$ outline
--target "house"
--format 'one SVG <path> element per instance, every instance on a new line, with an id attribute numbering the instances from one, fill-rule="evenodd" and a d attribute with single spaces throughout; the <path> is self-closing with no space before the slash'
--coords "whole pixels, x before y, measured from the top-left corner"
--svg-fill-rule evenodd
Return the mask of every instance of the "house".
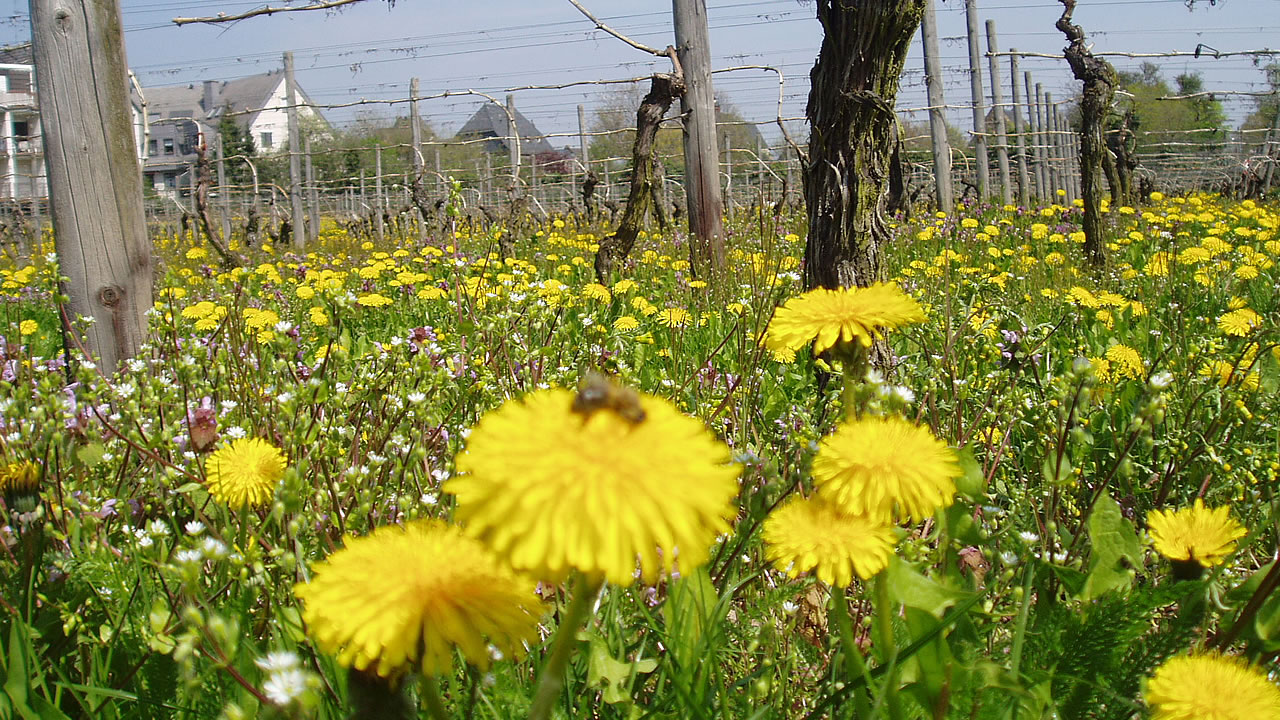
<path id="1" fill-rule="evenodd" d="M 33 69 L 33 57 L 31 43 L 0 48 L 0 173 L 0 200 L 26 200 L 48 196 L 41 131 Z"/>
<path id="2" fill-rule="evenodd" d="M 202 83 L 148 88 L 142 91 L 147 116 L 143 168 L 143 173 L 147 183 L 158 191 L 176 191 L 191 184 L 191 171 L 197 159 L 197 147 L 202 140 L 211 144 L 225 113 L 230 112 L 236 123 L 251 136 L 258 152 L 269 153 L 287 149 L 289 143 L 285 75 L 280 70 L 228 81 L 207 80 Z M 298 111 L 300 122 L 319 122 L 327 125 L 322 115 L 310 105 L 312 100 L 298 87 L 300 107 Z"/>
<path id="3" fill-rule="evenodd" d="M 510 153 L 507 139 L 509 135 L 509 119 L 506 111 L 500 105 L 490 102 L 482 106 L 463 126 L 455 135 L 457 140 L 492 138 L 483 144 L 488 152 Z M 520 152 L 522 156 L 533 157 L 557 153 L 540 131 L 519 110 L 514 110 L 517 132 L 520 139 Z"/>

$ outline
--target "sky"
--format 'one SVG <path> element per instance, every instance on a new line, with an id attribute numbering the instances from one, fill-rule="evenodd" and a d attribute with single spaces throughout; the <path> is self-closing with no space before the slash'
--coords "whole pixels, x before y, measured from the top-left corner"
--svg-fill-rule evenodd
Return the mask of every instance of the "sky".
<path id="1" fill-rule="evenodd" d="M 144 87 L 236 78 L 279 68 L 283 51 L 294 51 L 298 82 L 318 104 L 407 98 L 410 77 L 419 77 L 421 96 L 471 89 L 499 97 L 515 87 L 631 78 L 669 69 L 669 63 L 636 50 L 598 30 L 566 0 L 398 0 L 392 8 L 383 0 L 367 0 L 337 12 L 295 12 L 255 18 L 221 26 L 174 26 L 172 17 L 243 12 L 264 5 L 263 0 L 122 0 L 128 60 Z M 1198 0 L 1190 10 L 1184 0 L 1079 0 L 1074 20 L 1083 26 L 1095 51 L 1146 52 L 1194 51 L 1199 43 L 1222 52 L 1260 51 L 1280 37 L 1280 0 Z M 707 0 L 715 68 L 769 64 L 785 74 L 782 116 L 803 118 L 809 74 L 822 38 L 812 0 Z M 1052 26 L 1062 10 L 1057 0 L 976 0 L 981 20 L 995 20 L 1000 49 L 1060 54 L 1065 40 Z M 571 88 L 515 91 L 516 105 L 545 133 L 576 133 L 578 104 L 590 111 L 617 92 L 618 85 L 580 85 Z M 671 4 L 662 0 L 580 0 L 605 23 L 643 43 L 658 47 L 673 43 Z M 1201 72 L 1206 90 L 1244 92 L 1266 89 L 1260 65 L 1249 57 L 1213 58 L 1207 50 L 1200 58 L 1157 59 L 1168 79 L 1185 72 Z M 963 0 L 942 0 L 936 3 L 947 102 L 966 103 L 970 94 Z M 715 89 L 751 121 L 770 123 L 778 114 L 779 83 L 773 72 L 743 70 L 716 74 Z M 422 100 L 419 111 L 436 132 L 448 136 L 465 122 L 483 100 L 468 96 Z M 1024 58 L 1020 64 L 1060 100 L 1074 95 L 1079 88 L 1062 59 Z M 28 0 L 0 0 L 0 42 L 7 44 L 29 40 Z M 926 106 L 920 41 L 917 33 L 907 62 L 898 108 Z M 405 114 L 405 105 L 372 105 L 321 111 L 338 127 L 348 126 L 360 116 Z M 1223 96 L 1230 119 L 1238 124 L 1254 106 L 1251 98 Z M 1137 68 L 1142 59 L 1109 58 L 1121 70 Z M 1001 61 L 1005 101 L 1010 99 L 1008 58 Z M 763 123 L 761 129 L 769 143 L 779 142 L 776 128 Z M 953 111 L 950 119 L 962 127 L 969 122 L 967 112 Z M 578 144 L 568 136 L 550 140 L 556 147 Z"/>

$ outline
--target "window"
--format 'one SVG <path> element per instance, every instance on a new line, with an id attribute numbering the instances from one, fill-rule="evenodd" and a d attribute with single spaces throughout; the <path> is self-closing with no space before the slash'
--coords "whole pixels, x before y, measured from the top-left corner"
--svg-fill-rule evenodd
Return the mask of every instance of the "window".
<path id="1" fill-rule="evenodd" d="M 155 156 L 158 154 L 157 139 L 150 139 L 148 142 L 148 156 Z"/>
<path id="2" fill-rule="evenodd" d="M 171 188 L 171 189 L 176 188 L 176 174 L 166 174 L 164 177 L 166 187 Z"/>
<path id="3" fill-rule="evenodd" d="M 174 155 L 174 140 L 170 138 L 163 139 L 163 147 L 165 155 Z"/>
<path id="4" fill-rule="evenodd" d="M 272 132 L 260 132 L 260 146 L 265 149 L 273 147 L 273 136 Z"/>
<path id="5" fill-rule="evenodd" d="M 15 121 L 13 124 L 13 130 L 14 134 L 18 140 L 25 140 L 30 138 L 30 126 L 28 121 Z"/>

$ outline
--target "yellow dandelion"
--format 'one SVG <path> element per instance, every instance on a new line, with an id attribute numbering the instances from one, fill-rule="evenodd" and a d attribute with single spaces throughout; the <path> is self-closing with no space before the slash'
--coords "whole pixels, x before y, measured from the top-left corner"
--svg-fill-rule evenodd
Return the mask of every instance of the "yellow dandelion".
<path id="1" fill-rule="evenodd" d="M 392 304 L 392 300 L 378 293 L 370 293 L 358 297 L 356 302 L 363 307 L 383 307 Z"/>
<path id="2" fill-rule="evenodd" d="M 609 289 L 603 285 L 598 283 L 590 283 L 582 288 L 582 296 L 600 302 L 607 303 L 611 301 L 612 295 Z"/>
<path id="3" fill-rule="evenodd" d="M 692 317 L 688 310 L 681 308 L 667 308 L 662 310 L 658 314 L 658 321 L 663 325 L 670 328 L 681 327 L 687 326 L 691 323 Z"/>
<path id="4" fill-rule="evenodd" d="M 950 505 L 956 492 L 954 480 L 961 473 L 954 452 L 927 429 L 896 417 L 858 419 L 844 424 L 821 443 L 812 471 L 818 490 L 849 513 L 887 518 L 894 517 L 921 520 L 931 515 L 936 509 Z"/>
<path id="5" fill-rule="evenodd" d="M 34 493 L 39 485 L 41 473 L 39 464 L 28 461 L 21 462 L 10 462 L 0 467 L 0 495 L 10 496 L 19 495 L 28 495 Z"/>
<path id="6" fill-rule="evenodd" d="M 1262 321 L 1261 316 L 1255 311 L 1246 307 L 1228 312 L 1218 318 L 1217 323 L 1219 330 L 1228 336 L 1244 337 L 1250 334 Z"/>
<path id="7" fill-rule="evenodd" d="M 820 353 L 840 342 L 858 342 L 867 347 L 877 338 L 883 337 L 885 331 L 924 321 L 925 314 L 918 302 L 892 283 L 878 283 L 869 287 L 834 290 L 819 288 L 793 298 L 777 310 L 767 330 L 766 345 L 773 350 L 787 349 L 798 350 L 814 341 L 814 352 Z"/>
<path id="8" fill-rule="evenodd" d="M 271 500 L 276 486 L 283 475 L 286 465 L 283 452 L 263 440 L 252 438 L 240 438 L 217 450 L 209 459 L 206 466 L 206 486 L 211 496 L 235 510 L 245 505 L 254 506 L 264 505 Z"/>
<path id="9" fill-rule="evenodd" d="M 536 642 L 539 610 L 532 582 L 518 577 L 478 541 L 465 535 L 459 528 L 433 520 L 420 520 L 402 527 L 380 527 L 365 537 L 354 538 L 316 567 L 310 583 L 296 585 L 295 594 L 304 604 L 303 618 L 318 648 L 337 655 L 340 664 L 362 670 L 371 668 L 383 677 L 416 666 L 429 676 L 451 671 L 455 646 L 471 664 L 486 668 L 490 659 L 489 644 L 508 655 L 521 656 L 525 643 Z"/>
<path id="10" fill-rule="evenodd" d="M 19 334 L 22 336 L 29 336 L 38 331 L 39 327 L 36 321 L 29 319 L 24 319 L 19 325 Z"/>
<path id="11" fill-rule="evenodd" d="M 1144 379 L 1146 372 L 1145 365 L 1141 356 L 1136 350 L 1129 346 L 1117 343 L 1106 350 L 1106 357 L 1110 362 L 1110 376 L 1112 380 L 1135 379 Z"/>
<path id="12" fill-rule="evenodd" d="M 1237 540 L 1246 534 L 1244 528 L 1231 517 L 1229 508 L 1225 506 L 1214 509 L 1207 508 L 1201 499 L 1196 499 L 1192 507 L 1175 510 L 1149 512 L 1147 519 L 1150 533 L 1156 550 L 1171 561 L 1193 562 L 1203 567 L 1216 566 L 1235 550 Z"/>
<path id="13" fill-rule="evenodd" d="M 1159 667 L 1146 683 L 1144 698 L 1152 710 L 1151 720 L 1256 720 L 1280 718 L 1280 689 L 1269 680 L 1265 671 L 1241 658 L 1212 654 L 1191 654 L 1172 658 Z"/>
<path id="14" fill-rule="evenodd" d="M 885 521 L 844 512 L 817 496 L 808 499 L 794 499 L 772 512 L 763 524 L 762 536 L 766 546 L 766 558 L 778 568 L 793 578 L 803 572 L 814 571 L 819 580 L 834 587 L 844 587 L 850 584 L 854 575 L 865 580 L 879 573 L 887 564 L 895 543 L 892 529 Z"/>
<path id="15" fill-rule="evenodd" d="M 685 415 L 664 399 L 618 391 L 631 400 L 621 409 L 582 410 L 581 397 L 564 388 L 536 392 L 487 414 L 471 433 L 466 451 L 456 459 L 460 475 L 445 485 L 457 498 L 456 518 L 518 568 L 549 579 L 563 578 L 573 569 L 625 586 L 633 583 L 638 565 L 647 583 L 678 566 L 685 573 L 704 563 L 715 536 L 729 527 L 738 469 L 728 464 L 729 452 L 699 421 Z"/>
<path id="16" fill-rule="evenodd" d="M 617 318 L 613 324 L 613 328 L 620 332 L 629 332 L 638 328 L 639 324 L 638 320 L 634 317 L 630 315 L 625 315 Z"/>

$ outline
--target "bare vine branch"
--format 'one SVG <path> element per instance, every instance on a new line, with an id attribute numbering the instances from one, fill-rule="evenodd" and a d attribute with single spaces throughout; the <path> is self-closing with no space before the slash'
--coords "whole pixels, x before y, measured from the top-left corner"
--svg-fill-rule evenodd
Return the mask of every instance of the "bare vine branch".
<path id="1" fill-rule="evenodd" d="M 667 51 L 650 47 L 636 41 L 617 31 L 606 25 L 596 17 L 586 8 L 576 0 L 568 0 L 575 8 L 595 24 L 596 28 L 607 33 L 637 49 L 659 57 L 667 57 Z"/>
<path id="2" fill-rule="evenodd" d="M 217 24 L 233 22 L 259 16 L 270 15 L 277 13 L 331 9 L 366 1 L 364 0 L 328 0 L 307 5 L 295 6 L 266 6 L 242 13 L 232 15 L 224 13 L 205 17 L 179 17 L 172 20 L 174 24 L 180 26 L 190 24 Z M 393 5 L 395 0 L 388 0 Z"/>

